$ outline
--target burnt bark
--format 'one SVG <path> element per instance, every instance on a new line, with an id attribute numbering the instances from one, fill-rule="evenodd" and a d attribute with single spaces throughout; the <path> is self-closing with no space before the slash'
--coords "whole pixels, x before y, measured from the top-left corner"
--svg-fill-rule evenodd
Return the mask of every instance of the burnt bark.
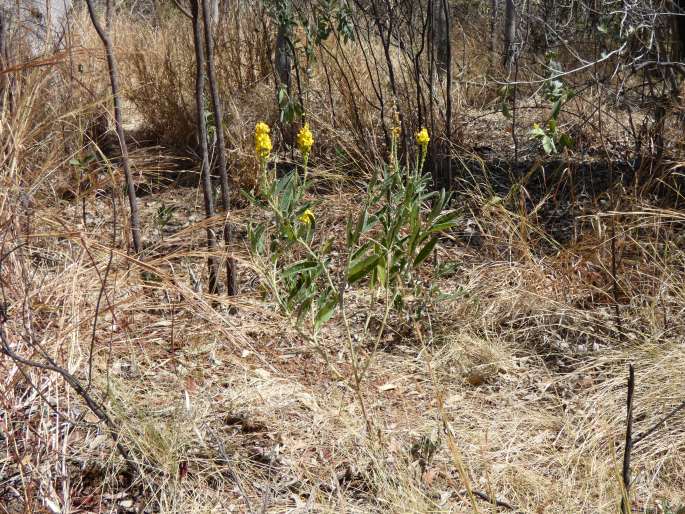
<path id="1" fill-rule="evenodd" d="M 138 208 L 135 188 L 129 162 L 129 158 L 122 118 L 122 110 L 118 71 L 112 42 L 108 32 L 102 26 L 96 15 L 93 0 L 86 0 L 89 16 L 94 27 L 105 48 L 114 106 L 115 128 L 119 142 L 121 154 L 121 165 L 124 172 L 130 209 L 131 228 L 134 251 L 139 255 L 143 249 Z"/>
<path id="2" fill-rule="evenodd" d="M 216 133 L 217 166 L 220 178 L 221 196 L 222 207 L 226 217 L 223 230 L 224 242 L 228 251 L 232 238 L 232 228 L 227 218 L 230 211 L 230 189 L 228 180 L 227 165 L 223 127 L 223 115 L 216 76 L 214 61 L 214 54 L 212 28 L 213 11 L 210 11 L 209 0 L 203 0 L 204 39 L 205 45 L 207 73 L 211 97 Z M 227 295 L 232 296 L 237 294 L 237 281 L 235 265 L 235 260 L 229 255 L 226 262 L 226 279 Z"/>
<path id="3" fill-rule="evenodd" d="M 504 31 L 504 46 L 503 63 L 509 69 L 514 59 L 515 49 L 516 16 L 514 0 L 506 0 L 505 8 Z"/>
<path id="4" fill-rule="evenodd" d="M 211 219 L 215 214 L 210 173 L 207 127 L 204 112 L 204 95 L 205 77 L 204 73 L 205 61 L 202 30 L 202 23 L 200 13 L 200 0 L 191 0 L 191 13 L 193 25 L 194 44 L 196 63 L 196 82 L 195 93 L 197 129 L 201 152 L 201 180 L 206 218 Z M 215 254 L 217 244 L 215 234 L 211 226 L 207 226 L 207 247 L 209 254 L 208 258 L 209 292 L 215 295 L 218 291 L 218 263 Z"/>
<path id="5" fill-rule="evenodd" d="M 442 0 L 436 0 L 433 4 L 433 33 L 436 58 L 439 73 L 446 73 L 449 65 L 449 61 L 451 57 L 450 24 L 450 14 L 449 3 Z"/>

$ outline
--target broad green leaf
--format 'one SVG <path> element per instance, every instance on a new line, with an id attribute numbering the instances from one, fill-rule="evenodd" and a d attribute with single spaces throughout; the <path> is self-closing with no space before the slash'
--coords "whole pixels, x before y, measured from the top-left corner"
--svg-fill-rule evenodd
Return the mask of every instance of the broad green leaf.
<path id="1" fill-rule="evenodd" d="M 456 219 L 459 214 L 455 211 L 451 211 L 441 215 L 435 219 L 429 230 L 429 232 L 433 233 L 445 230 L 454 227 L 456 223 Z"/>
<path id="2" fill-rule="evenodd" d="M 297 309 L 297 325 L 301 325 L 303 321 L 305 316 L 310 310 L 312 303 L 312 297 L 308 297 L 305 301 L 301 303 Z"/>
<path id="3" fill-rule="evenodd" d="M 544 136 L 542 140 L 542 143 L 544 151 L 548 154 L 555 154 L 556 152 L 556 147 L 552 138 L 548 136 Z"/>
<path id="4" fill-rule="evenodd" d="M 437 237 L 433 237 L 421 250 L 417 256 L 414 261 L 414 266 L 420 265 L 430 254 L 435 247 L 438 241 Z"/>
<path id="5" fill-rule="evenodd" d="M 315 317 L 315 330 L 319 330 L 323 324 L 327 322 L 333 315 L 338 304 L 338 296 L 334 295 L 332 299 L 330 300 L 319 309 Z"/>
<path id="6" fill-rule="evenodd" d="M 309 270 L 317 268 L 320 264 L 316 261 L 312 260 L 304 260 L 293 264 L 284 270 L 281 274 L 282 278 L 286 278 L 299 273 Z"/>
<path id="7" fill-rule="evenodd" d="M 348 270 L 348 282 L 352 284 L 362 278 L 372 270 L 379 260 L 379 255 L 369 255 L 371 256 L 364 257 L 353 263 L 352 263 Z"/>
<path id="8" fill-rule="evenodd" d="M 567 148 L 572 148 L 574 144 L 573 139 L 566 133 L 564 133 L 560 136 L 559 141 L 560 149 Z"/>
<path id="9" fill-rule="evenodd" d="M 540 126 L 536 125 L 534 125 L 532 129 L 530 131 L 531 137 L 536 138 L 540 138 L 545 136 L 546 134 L 544 130 Z"/>

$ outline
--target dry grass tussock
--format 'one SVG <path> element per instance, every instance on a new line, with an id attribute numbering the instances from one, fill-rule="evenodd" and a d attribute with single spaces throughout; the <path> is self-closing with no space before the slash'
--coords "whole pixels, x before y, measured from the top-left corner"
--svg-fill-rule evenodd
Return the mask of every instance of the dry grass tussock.
<path id="1" fill-rule="evenodd" d="M 89 123 L 99 104 L 86 88 L 70 89 L 64 62 L 49 75 L 38 69 L 24 73 L 12 116 L 2 110 L 0 170 L 0 293 L 7 310 L 1 329 L 10 349 L 23 358 L 64 368 L 105 408 L 134 464 L 134 472 L 125 464 L 107 428 L 59 373 L 0 358 L 0 512 L 148 512 L 181 513 L 236 512 L 505 512 L 483 497 L 503 501 L 518 513 L 618 513 L 621 491 L 620 466 L 625 425 L 626 363 L 636 364 L 635 433 L 640 434 L 684 399 L 685 246 L 680 231 L 684 215 L 626 196 L 619 211 L 576 215 L 578 236 L 557 247 L 539 211 L 519 207 L 519 197 L 495 198 L 486 185 L 459 201 L 462 230 L 445 235 L 435 259 L 456 264 L 441 288 L 456 295 L 418 325 L 394 318 L 376 353 L 361 389 L 374 431 L 369 432 L 350 384 L 335 375 L 329 363 L 349 378 L 350 357 L 339 318 L 325 329 L 318 349 L 309 345 L 263 295 L 242 239 L 235 250 L 242 276 L 241 295 L 211 298 L 196 286 L 205 273 L 204 229 L 208 222 L 220 227 L 223 219 L 202 221 L 200 195 L 192 188 L 167 189 L 140 199 L 149 251 L 142 262 L 128 256 L 126 205 L 119 175 L 89 135 Z M 187 33 L 158 35 L 144 53 L 142 32 L 120 57 L 139 82 L 128 85 L 131 99 L 148 127 L 159 133 L 191 134 L 191 71 Z M 634 498 L 639 513 L 685 504 L 685 435 L 681 413 L 635 446 L 633 454 Z M 258 52 L 240 52 L 227 33 L 226 52 L 251 63 L 255 75 L 223 76 L 225 87 L 238 92 L 227 96 L 233 163 L 255 166 L 248 158 L 251 128 L 273 93 Z M 317 221 L 329 234 L 344 232 L 346 214 L 358 205 L 356 186 L 346 183 L 318 197 Z M 54 184 L 82 170 L 69 162 L 94 151 L 100 159 L 89 165 L 102 184 L 65 200 Z M 157 227 L 154 217 L 161 205 L 175 207 L 173 224 Z M 355 147 L 344 127 L 327 127 L 337 143 Z M 240 235 L 254 213 L 247 209 L 232 213 Z M 362 288 L 350 292 L 350 302 L 368 306 L 370 292 Z M 357 350 L 363 358 L 371 353 L 373 342 L 358 339 Z M 611 278 L 612 238 L 618 259 L 616 285 Z M 79 54 L 101 70 L 102 62 L 89 50 Z M 104 90 L 104 84 L 92 73 L 92 91 Z M 318 177 L 340 172 L 322 165 Z M 258 96 L 248 85 L 265 80 Z M 150 172 L 142 157 L 136 173 Z M 321 105 L 312 119 L 323 120 L 325 108 Z"/>

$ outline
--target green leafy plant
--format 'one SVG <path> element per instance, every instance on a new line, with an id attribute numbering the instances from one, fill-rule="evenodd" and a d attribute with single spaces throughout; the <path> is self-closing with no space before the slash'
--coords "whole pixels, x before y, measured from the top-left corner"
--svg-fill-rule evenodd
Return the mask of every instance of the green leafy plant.
<path id="1" fill-rule="evenodd" d="M 543 96 L 551 104 L 551 111 L 549 119 L 542 125 L 534 124 L 530 132 L 531 138 L 540 141 L 543 149 L 547 155 L 560 153 L 565 148 L 572 148 L 574 143 L 570 135 L 562 131 L 559 127 L 559 118 L 563 105 L 573 98 L 575 94 L 573 90 L 564 83 L 559 77 L 563 70 L 554 53 L 548 53 L 547 58 L 547 67 L 549 71 L 549 78 L 545 82 L 542 89 Z"/>
<path id="2" fill-rule="evenodd" d="M 420 272 L 437 246 L 441 232 L 451 229 L 456 224 L 457 212 L 448 208 L 450 196 L 443 191 L 431 191 L 430 177 L 422 172 L 423 158 L 418 158 L 412 169 L 401 168 L 396 157 L 396 139 L 394 137 L 391 164 L 381 166 L 367 186 L 360 209 L 349 216 L 345 236 L 328 236 L 317 230 L 316 206 L 306 195 L 310 182 L 300 177 L 300 170 L 296 170 L 281 178 L 265 182 L 259 194 L 243 193 L 266 218 L 248 225 L 248 238 L 251 255 L 265 287 L 265 291 L 292 320 L 299 331 L 325 355 L 318 341 L 320 330 L 340 311 L 345 328 L 353 372 L 353 385 L 364 411 L 361 389 L 361 382 L 386 329 L 390 313 L 395 312 L 414 322 L 419 322 L 430 304 L 444 300 L 433 280 L 420 280 Z M 350 324 L 350 308 L 344 300 L 347 290 L 366 286 L 370 291 L 369 304 L 363 308 L 367 318 L 358 337 L 353 337 L 353 329 Z M 362 361 L 357 356 L 357 341 L 372 340 L 370 356 Z M 372 336 L 369 331 L 369 323 L 379 306 L 383 311 L 379 328 Z"/>
<path id="3" fill-rule="evenodd" d="M 169 206 L 164 203 L 162 203 L 157 209 L 154 215 L 154 221 L 163 239 L 165 227 L 170 223 L 176 210 L 176 206 Z"/>

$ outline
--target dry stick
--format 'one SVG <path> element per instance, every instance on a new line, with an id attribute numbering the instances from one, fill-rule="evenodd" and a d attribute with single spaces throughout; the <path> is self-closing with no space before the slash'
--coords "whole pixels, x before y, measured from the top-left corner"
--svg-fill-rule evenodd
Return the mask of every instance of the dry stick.
<path id="1" fill-rule="evenodd" d="M 120 146 L 122 167 L 124 172 L 127 187 L 127 191 L 130 207 L 131 227 L 134 250 L 136 254 L 140 254 L 143 249 L 138 208 L 134 184 L 129 162 L 129 156 L 123 126 L 119 79 L 112 41 L 107 32 L 98 20 L 96 16 L 93 0 L 86 0 L 90 18 L 93 25 L 105 48 L 109 72 L 114 105 L 115 127 Z"/>
<path id="2" fill-rule="evenodd" d="M 619 342 L 624 342 L 624 333 L 622 325 L 622 319 L 620 315 L 619 296 L 618 269 L 618 265 L 616 257 L 617 252 L 616 243 L 616 224 L 615 215 L 612 214 L 610 222 L 610 237 L 612 292 L 614 312 L 614 321 L 616 328 Z M 614 173 L 614 167 L 604 138 L 602 109 L 600 104 L 597 109 L 598 117 L 598 127 L 601 144 L 607 159 L 607 165 L 609 169 L 610 183 L 611 191 L 610 195 L 611 201 L 611 208 L 617 213 L 622 197 L 622 186 L 617 199 L 615 194 L 616 184 L 616 179 Z"/>
<path id="3" fill-rule="evenodd" d="M 627 418 L 625 442 L 622 472 L 623 488 L 622 492 L 621 509 L 622 514 L 629 514 L 631 510 L 630 507 L 630 461 L 633 444 L 632 434 L 633 414 L 633 397 L 635 381 L 633 364 L 629 364 L 629 375 L 627 389 Z"/>
<path id="4" fill-rule="evenodd" d="M 216 77 L 214 62 L 214 48 L 208 0 L 202 0 L 203 5 L 204 35 L 207 73 L 212 102 L 216 134 L 217 138 L 216 142 L 220 180 L 222 207 L 226 216 L 223 229 L 224 242 L 227 253 L 232 240 L 232 227 L 228 220 L 230 205 L 229 187 L 223 127 L 223 115 Z M 237 295 L 237 287 L 236 264 L 234 259 L 229 253 L 226 263 L 226 279 L 227 295 L 232 296 Z"/>
<path id="5" fill-rule="evenodd" d="M 100 309 L 102 297 L 106 294 L 107 279 L 111 270 L 116 242 L 117 218 L 116 197 L 114 188 L 112 188 L 111 196 L 112 198 L 112 240 L 109 252 L 107 264 L 105 269 L 104 276 L 101 275 L 91 254 L 91 259 L 101 284 L 96 302 L 95 312 L 94 312 L 88 363 L 88 384 L 86 390 L 90 389 L 92 382 L 93 359 L 97 325 Z M 114 307 L 107 297 L 107 301 L 114 321 Z M 84 248 L 88 248 L 84 241 Z M 90 251 L 86 250 L 89 255 Z"/>
<path id="6" fill-rule="evenodd" d="M 641 433 L 633 439 L 633 445 L 637 444 L 660 428 L 663 424 L 682 410 L 685 409 L 685 401 L 683 401 L 670 412 L 659 421 L 646 431 Z"/>
<path id="7" fill-rule="evenodd" d="M 206 122 L 204 114 L 204 54 L 202 36 L 202 27 L 199 10 L 199 0 L 192 0 L 191 5 L 196 63 L 196 88 L 195 92 L 197 125 L 202 157 L 201 169 L 202 185 L 206 218 L 210 219 L 215 215 L 210 173 L 208 143 Z M 218 290 L 218 264 L 215 255 L 208 255 L 209 289 L 210 294 L 216 294 Z M 207 225 L 207 244 L 209 253 L 213 254 L 216 249 L 216 237 L 212 228 Z"/>
<path id="8" fill-rule="evenodd" d="M 184 6 L 180 4 L 178 0 L 172 0 L 175 5 L 183 15 L 192 20 L 193 18 L 191 13 Z"/>
<path id="9" fill-rule="evenodd" d="M 48 362 L 47 364 L 33 361 L 22 357 L 13 351 L 7 339 L 4 327 L 5 317 L 0 315 L 0 352 L 11 358 L 15 363 L 58 373 L 84 401 L 90 410 L 95 414 L 97 418 L 104 422 L 117 449 L 128 465 L 130 470 L 133 474 L 137 474 L 139 470 L 137 465 L 131 458 L 129 449 L 120 442 L 120 433 L 118 428 L 107 413 L 104 407 L 91 396 L 74 376 L 65 369 L 57 365 L 53 359 L 46 355 L 44 356 Z"/>

